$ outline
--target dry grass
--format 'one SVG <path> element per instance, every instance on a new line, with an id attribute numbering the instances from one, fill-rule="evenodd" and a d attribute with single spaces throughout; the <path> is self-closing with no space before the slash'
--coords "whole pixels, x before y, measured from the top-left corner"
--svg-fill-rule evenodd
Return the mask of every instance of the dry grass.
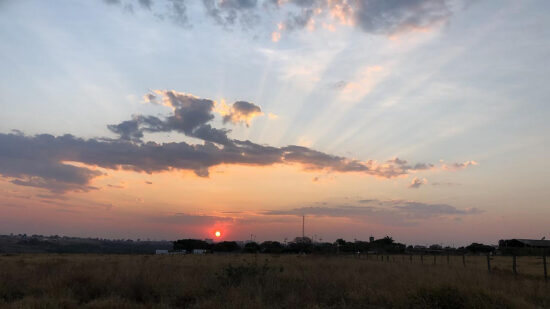
<path id="1" fill-rule="evenodd" d="M 541 276 L 515 276 L 509 271 L 505 271 L 498 265 L 508 265 L 504 257 L 493 260 L 496 267 L 490 275 L 487 271 L 484 257 L 468 257 L 468 267 L 463 268 L 461 257 L 454 257 L 450 265 L 446 265 L 446 257 L 438 257 L 437 265 L 433 265 L 433 257 L 425 257 L 423 266 L 416 256 L 413 264 L 399 256 L 390 257 L 390 262 L 361 259 L 349 256 L 272 256 L 266 255 L 180 256 L 82 255 L 18 255 L 14 256 L 0 256 L 0 308 L 221 308 L 389 308 L 550 308 L 550 283 L 545 283 Z M 520 261 L 529 258 L 518 258 L 518 270 L 524 269 Z"/>

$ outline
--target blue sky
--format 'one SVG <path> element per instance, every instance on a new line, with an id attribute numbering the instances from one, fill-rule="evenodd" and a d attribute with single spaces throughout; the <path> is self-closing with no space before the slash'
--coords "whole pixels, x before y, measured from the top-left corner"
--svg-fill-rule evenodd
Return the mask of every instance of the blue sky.
<path id="1" fill-rule="evenodd" d="M 298 209 L 320 203 L 347 204 L 346 199 L 374 199 L 451 205 L 457 209 L 476 209 L 480 212 L 436 215 L 409 228 L 417 233 L 407 239 L 409 232 L 367 220 L 356 223 L 344 236 L 391 232 L 409 241 L 447 241 L 466 242 L 477 238 L 489 242 L 499 237 L 541 237 L 548 234 L 550 186 L 548 179 L 549 119 L 548 93 L 550 42 L 550 5 L 545 1 L 454 1 L 432 0 L 398 1 L 301 1 L 204 1 L 0 1 L 0 92 L 0 133 L 7 134 L 17 129 L 28 137 L 44 133 L 56 136 L 68 134 L 87 139 L 118 138 L 107 126 L 131 119 L 132 115 L 167 116 L 171 110 L 160 104 L 148 104 L 143 96 L 161 88 L 213 100 L 217 106 L 243 100 L 262 108 L 249 122 L 226 122 L 216 112 L 211 127 L 231 129 L 230 138 L 276 147 L 297 145 L 342 158 L 382 162 L 397 158 L 413 163 L 431 163 L 437 168 L 408 172 L 396 178 L 349 176 L 332 166 L 312 169 L 303 160 L 304 171 L 290 171 L 280 178 L 299 179 L 304 172 L 311 181 L 306 184 L 296 181 L 295 187 L 308 187 L 322 179 L 321 188 L 308 189 L 298 200 L 279 200 L 279 195 L 298 194 L 268 183 L 260 190 L 254 188 L 270 173 L 238 170 L 230 174 L 251 191 L 264 191 L 265 205 L 260 205 L 240 187 L 241 198 L 218 207 L 199 199 L 194 205 L 179 205 L 179 197 L 166 202 L 169 206 L 145 205 L 142 214 L 90 178 L 90 184 L 100 190 L 61 193 L 70 209 L 83 200 L 113 204 L 109 217 L 143 217 L 177 213 L 212 216 L 213 226 L 224 211 L 236 210 L 248 213 L 232 220 L 234 226 L 251 215 L 259 221 L 263 210 Z M 177 232 L 200 236 L 202 232 L 179 227 L 160 232 L 153 227 L 139 235 L 105 225 L 101 231 L 93 230 L 93 220 L 85 232 L 53 220 L 43 228 L 45 234 L 50 232 L 112 235 L 170 237 Z M 40 174 L 0 168 L 5 192 L 26 190 L 40 211 L 51 213 L 40 200 L 49 185 L 17 185 L 14 179 L 29 179 Z M 169 130 L 146 133 L 143 141 L 203 143 L 197 136 Z M 5 205 L 0 212 L 14 223 L 3 230 L 31 228 L 33 221 L 25 214 Z M 217 174 L 210 173 L 208 182 L 199 177 L 176 178 L 183 187 L 198 183 L 222 198 L 229 193 L 215 185 Z M 0 201 L 3 205 L 24 203 L 16 193 Z M 334 228 L 324 233 L 334 238 L 343 223 L 334 218 Z M 234 238 L 249 234 L 250 228 L 235 227 Z M 117 170 L 98 165 L 104 173 L 116 178 Z M 477 162 L 464 168 L 451 168 L 452 163 Z M 316 218 L 330 222 L 331 216 L 315 214 Z M 471 230 L 467 236 L 457 237 L 456 231 Z M 264 237 L 284 237 L 270 230 Z M 137 193 L 131 190 L 125 194 L 133 198 Z M 457 226 L 447 228 L 445 219 Z M 0 145 L 0 149 L 9 150 L 11 145 Z M 340 10 L 348 4 L 352 11 Z"/>

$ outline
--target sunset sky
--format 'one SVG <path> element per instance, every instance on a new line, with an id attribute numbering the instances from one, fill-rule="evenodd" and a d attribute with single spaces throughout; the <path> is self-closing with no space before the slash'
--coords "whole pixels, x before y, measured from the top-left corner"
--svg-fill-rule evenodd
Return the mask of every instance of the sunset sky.
<path id="1" fill-rule="evenodd" d="M 143 239 L 213 238 L 218 229 L 223 240 L 280 240 L 301 236 L 302 215 L 306 215 L 306 236 L 325 241 L 363 239 L 388 235 L 405 244 L 440 244 L 457 246 L 475 242 L 494 243 L 503 238 L 550 238 L 550 86 L 550 1 L 403 0 L 130 0 L 80 1 L 0 0 L 0 234 L 17 233 Z"/>

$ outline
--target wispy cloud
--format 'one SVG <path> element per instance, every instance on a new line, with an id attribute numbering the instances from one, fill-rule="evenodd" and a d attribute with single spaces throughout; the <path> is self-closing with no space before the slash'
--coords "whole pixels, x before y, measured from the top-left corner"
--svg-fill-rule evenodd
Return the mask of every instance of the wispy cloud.
<path id="1" fill-rule="evenodd" d="M 227 216 L 221 216 L 201 214 L 181 213 L 172 214 L 161 216 L 152 216 L 148 217 L 149 221 L 161 223 L 165 224 L 188 225 L 200 225 L 198 226 L 211 225 L 220 222 L 233 222 L 234 218 Z"/>
<path id="2" fill-rule="evenodd" d="M 364 199 L 357 201 L 357 204 L 351 203 L 342 205 L 330 203 L 323 206 L 310 206 L 288 209 L 280 209 L 265 211 L 260 214 L 270 216 L 300 216 L 304 215 L 308 216 L 345 218 L 351 220 L 402 226 L 415 225 L 421 220 L 446 217 L 453 218 L 459 216 L 480 214 L 482 211 L 476 208 L 460 209 L 447 204 L 434 204 L 411 201 L 395 200 Z"/>

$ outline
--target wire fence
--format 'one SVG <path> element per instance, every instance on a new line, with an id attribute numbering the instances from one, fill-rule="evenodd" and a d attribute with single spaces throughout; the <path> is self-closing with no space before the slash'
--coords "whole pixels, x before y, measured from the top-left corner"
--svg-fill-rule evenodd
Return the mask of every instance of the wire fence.
<path id="1" fill-rule="evenodd" d="M 355 257 L 372 261 L 392 263 L 400 263 L 430 265 L 446 265 L 450 267 L 464 267 L 470 269 L 475 269 L 488 272 L 509 271 L 516 275 L 525 275 L 530 276 L 543 277 L 546 282 L 548 282 L 548 267 L 547 262 L 548 258 L 546 255 L 536 256 L 521 256 L 513 255 L 509 256 L 501 255 L 447 255 L 415 254 L 401 255 L 383 254 L 373 254 L 361 253 Z"/>

